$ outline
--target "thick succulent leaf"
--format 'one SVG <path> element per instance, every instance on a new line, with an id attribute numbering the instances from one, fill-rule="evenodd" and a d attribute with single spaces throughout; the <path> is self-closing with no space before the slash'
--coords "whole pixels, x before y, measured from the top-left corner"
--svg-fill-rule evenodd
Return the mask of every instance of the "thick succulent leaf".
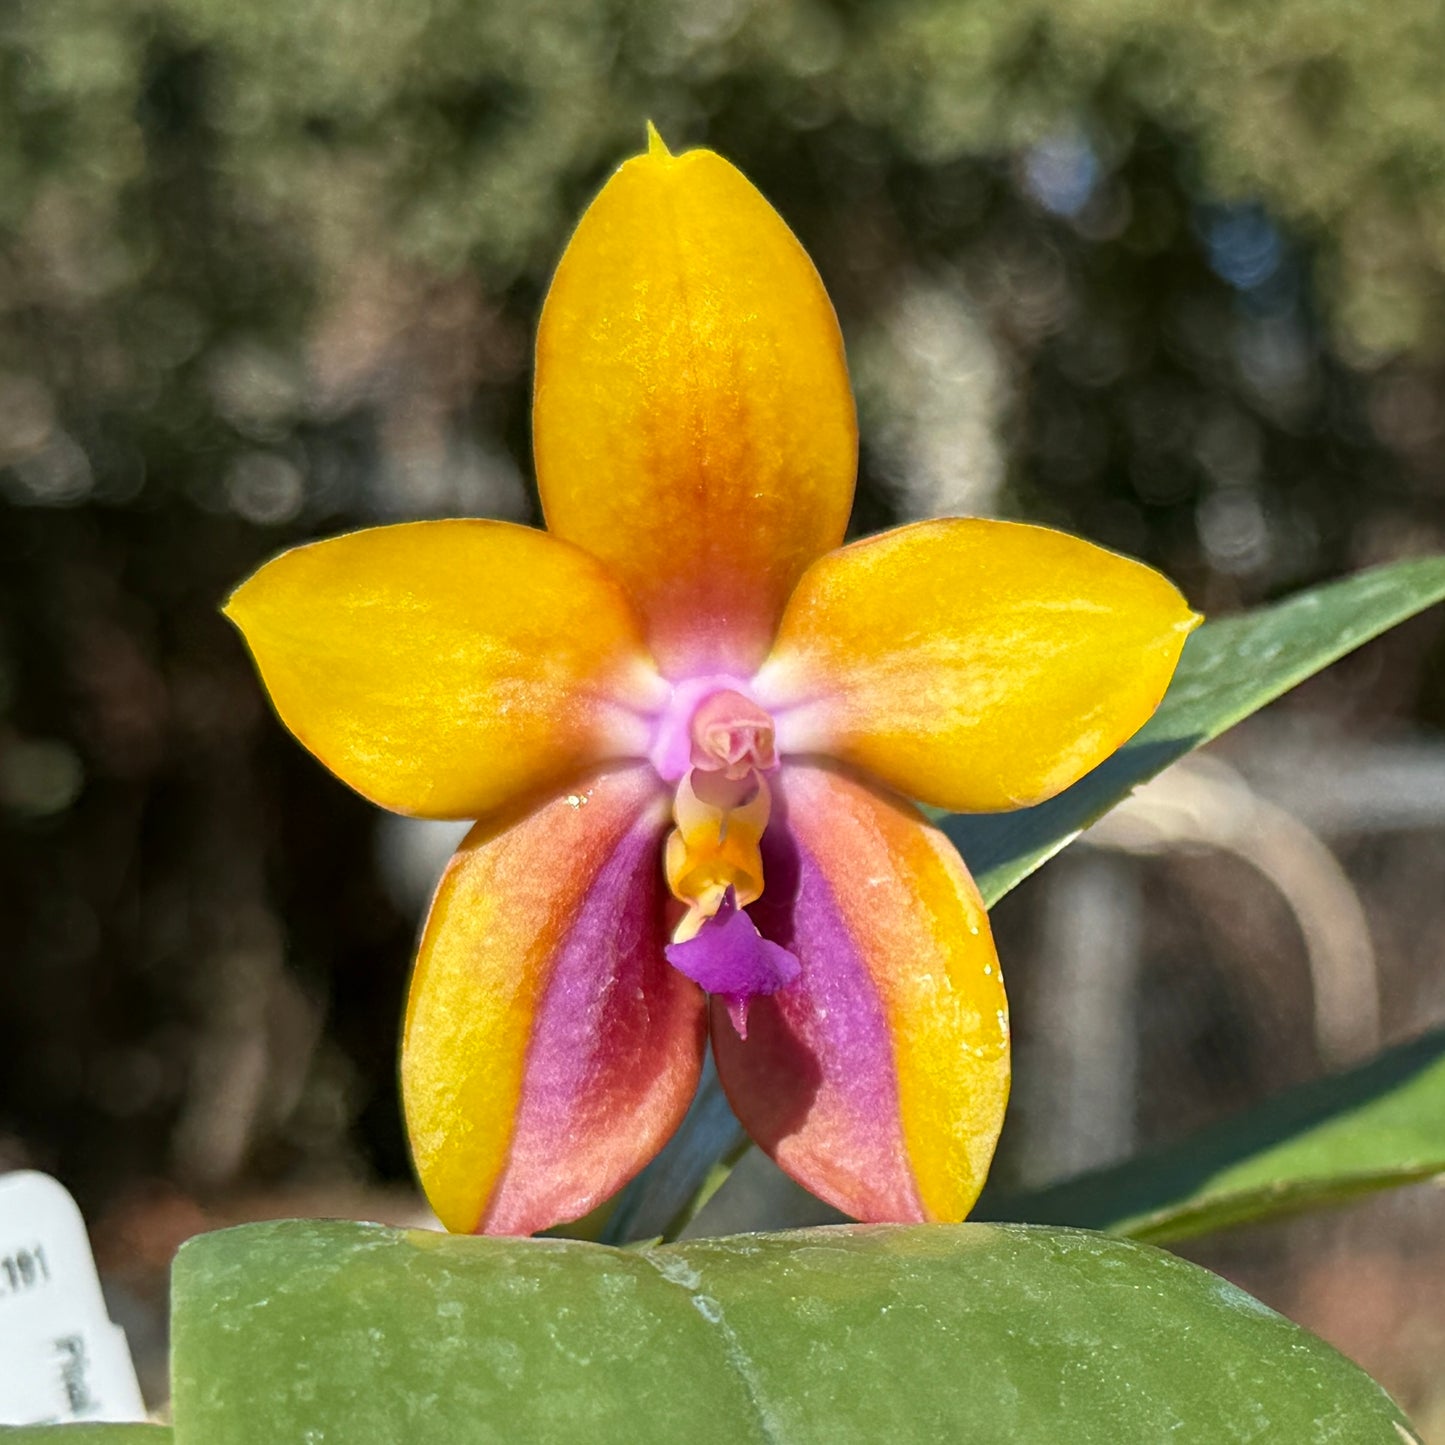
<path id="1" fill-rule="evenodd" d="M 854 1226 L 624 1251 L 574 1241 L 468 1238 L 336 1222 L 290 1221 L 205 1235 L 183 1247 L 174 1274 L 174 1405 L 178 1445 L 254 1445 L 255 1440 L 332 1440 L 404 1445 L 527 1440 L 798 1442 L 984 1440 L 1114 1445 L 1121 1440 L 1308 1440 L 1314 1445 L 1397 1445 L 1412 1438 L 1383 1390 L 1339 1354 L 1212 1274 L 1149 1247 L 1081 1232 L 1010 1226 Z"/>
<path id="2" fill-rule="evenodd" d="M 78 1423 L 63 1425 L 0 1427 L 0 1441 L 5 1445 L 170 1445 L 174 1437 L 170 1427 L 150 1424 Z"/>
<path id="3" fill-rule="evenodd" d="M 1131 741 L 1069 789 L 1045 803 L 1011 813 L 949 817 L 940 824 L 961 850 L 990 906 L 1138 786 L 1193 749 L 1214 738 L 1353 649 L 1445 597 L 1445 558 L 1436 557 L 1384 566 L 1296 596 L 1271 607 L 1205 624 L 1189 638 L 1171 685 L 1154 717 Z"/>
<path id="4" fill-rule="evenodd" d="M 1223 1227 L 1342 1201 L 1361 1194 L 1445 1175 L 1445 1029 L 1386 1052 L 1363 1066 L 1294 1089 L 1174 1145 L 1027 1195 L 984 1197 L 979 1210 L 981 1217 L 1083 1226 L 1155 1242 L 1178 1240 Z"/>

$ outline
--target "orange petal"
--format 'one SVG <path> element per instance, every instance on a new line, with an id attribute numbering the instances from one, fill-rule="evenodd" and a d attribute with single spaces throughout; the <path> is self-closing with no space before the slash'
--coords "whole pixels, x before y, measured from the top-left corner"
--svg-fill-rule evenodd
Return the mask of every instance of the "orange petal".
<path id="1" fill-rule="evenodd" d="M 738 1038 L 721 999 L 712 1000 L 712 1037 L 720 1078 L 737 1116 L 757 1142 L 806 1187 L 856 1218 L 869 1221 L 962 1220 L 981 1190 L 1003 1121 L 1010 1079 L 1007 1005 L 983 903 L 953 846 L 912 807 L 838 771 L 788 763 L 775 784 L 784 815 L 764 836 L 768 887 L 748 912 L 764 936 L 796 955 L 802 971 L 795 983 L 749 1002 L 747 1039 Z"/>
<path id="2" fill-rule="evenodd" d="M 650 732 L 637 710 L 658 706 L 668 693 L 650 664 L 626 597 L 593 558 L 536 530 L 494 521 L 444 521 L 375 528 L 292 549 L 263 567 L 232 595 L 225 612 L 244 634 L 277 712 L 298 739 L 353 788 L 386 808 L 429 817 L 475 817 L 533 789 L 575 778 L 600 761 L 646 753 Z"/>
<path id="3" fill-rule="evenodd" d="M 1187 635 L 1201 621 L 1167 578 L 1141 564 L 1063 533 L 1035 526 L 974 519 L 948 519 L 900 528 L 838 550 L 811 566 L 788 604 L 774 651 L 753 684 L 755 698 L 777 718 L 779 752 L 827 754 L 858 766 L 912 797 L 950 810 L 987 812 L 1031 805 L 1064 789 L 1122 745 L 1146 722 L 1164 695 Z"/>
<path id="4" fill-rule="evenodd" d="M 586 1214 L 646 1164 L 677 1126 L 693 1095 L 701 1065 L 705 1026 L 703 994 L 664 960 L 664 894 L 657 854 L 668 819 L 667 800 L 649 767 L 601 775 L 585 787 L 515 818 L 481 824 L 469 835 L 441 882 L 424 932 L 412 981 L 402 1056 L 406 1117 L 416 1166 L 429 1200 L 445 1227 L 458 1232 L 527 1233 Z"/>
<path id="5" fill-rule="evenodd" d="M 849 514 L 856 466 L 856 424 L 840 334 L 829 300 L 808 257 L 778 215 L 738 171 L 714 153 L 698 150 L 674 157 L 656 140 L 649 153 L 624 163 L 586 212 L 559 265 L 540 322 L 535 389 L 534 446 L 540 491 L 549 529 L 600 557 L 625 582 L 645 621 L 651 648 L 670 677 L 707 670 L 748 674 L 762 660 L 784 603 L 807 564 L 841 541 Z"/>

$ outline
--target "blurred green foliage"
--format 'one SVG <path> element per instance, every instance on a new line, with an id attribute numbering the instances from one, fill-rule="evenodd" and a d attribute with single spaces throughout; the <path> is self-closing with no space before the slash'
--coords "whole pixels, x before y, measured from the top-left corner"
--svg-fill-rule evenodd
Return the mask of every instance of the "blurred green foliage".
<path id="1" fill-rule="evenodd" d="M 95 287 L 110 291 L 141 281 L 157 239 L 133 225 L 137 189 L 158 169 L 166 128 L 201 123 L 221 206 L 271 230 L 277 251 L 301 245 L 314 267 L 346 267 L 363 254 L 409 260 L 447 273 L 478 265 L 489 280 L 544 276 L 559 234 L 595 177 L 638 141 L 638 116 L 650 112 L 669 133 L 722 139 L 747 163 L 802 137 L 832 132 L 932 169 L 967 157 L 1002 156 L 1084 117 L 1109 166 L 1126 159 L 1145 121 L 1193 143 L 1203 184 L 1215 195 L 1256 197 L 1322 249 L 1339 336 L 1373 356 L 1439 345 L 1445 234 L 1445 64 L 1432 0 L 1406 0 L 1368 16 L 1348 0 L 1214 1 L 1186 8 L 1160 0 L 943 4 L 937 0 L 662 3 L 658 0 L 534 0 L 509 6 L 442 0 L 410 4 L 355 0 L 280 5 L 222 0 L 19 0 L 6 27 L 7 108 L 1 189 L 6 225 L 23 235 L 27 217 L 67 229 L 74 245 L 89 249 Z"/>
<path id="2" fill-rule="evenodd" d="M 0 398 L 19 501 L 129 500 L 140 488 L 177 485 L 203 506 L 267 525 L 367 510 L 525 509 L 525 374 L 535 305 L 573 217 L 652 116 L 676 143 L 708 141 L 735 158 L 782 207 L 819 259 L 848 329 L 881 479 L 917 468 L 916 455 L 889 456 L 899 344 L 887 336 L 910 292 L 952 292 L 1003 362 L 980 394 L 961 384 L 933 408 L 1001 413 L 1018 437 L 1007 465 L 979 456 L 974 472 L 1007 471 L 1025 504 L 1141 552 L 1165 552 L 1186 572 L 1198 522 L 1226 572 L 1278 584 L 1329 571 L 1359 507 L 1337 508 L 1369 453 L 1373 482 L 1407 505 L 1440 491 L 1435 365 L 1445 333 L 1445 103 L 1436 6 L 1408 0 L 1363 25 L 1353 4 L 1113 3 L 647 3 L 233 3 L 229 0 L 18 0 L 2 31 Z"/>

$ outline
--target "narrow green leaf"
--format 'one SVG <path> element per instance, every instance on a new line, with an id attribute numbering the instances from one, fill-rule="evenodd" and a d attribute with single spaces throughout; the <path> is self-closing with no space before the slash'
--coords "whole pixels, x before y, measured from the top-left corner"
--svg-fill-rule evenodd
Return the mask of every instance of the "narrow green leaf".
<path id="1" fill-rule="evenodd" d="M 1352 1197 L 1445 1174 L 1445 1029 L 1388 1051 L 1365 1065 L 1296 1088 L 1174 1145 L 1027 1195 L 985 1197 L 980 1217 L 1083 1226 L 1158 1243 L 1346 1200 Z"/>
<path id="2" fill-rule="evenodd" d="M 832 1228 L 625 1251 L 572 1241 L 462 1238 L 352 1224 L 293 1221 L 225 1231 L 187 1243 L 175 1265 L 173 1325 L 176 1438 L 180 1445 L 254 1445 L 254 1441 L 361 1440 L 370 1445 L 446 1445 L 531 1440 L 674 1444 L 678 1440 L 844 1445 L 850 1442 L 1069 1441 L 1071 1445 L 1116 1445 L 1120 1441 L 1310 1440 L 1311 1445 L 1395 1445 L 1414 1438 L 1381 1388 L 1336 1352 L 1209 1272 L 1149 1247 L 1075 1231 L 991 1225 Z"/>
<path id="3" fill-rule="evenodd" d="M 1174 679 L 1156 715 L 1127 745 L 1065 792 L 1036 807 L 1005 814 L 946 817 L 940 824 L 959 847 L 990 906 L 1138 786 L 1193 749 L 1214 738 L 1352 650 L 1445 597 L 1445 556 L 1386 565 L 1296 596 L 1268 608 L 1204 624 L 1188 641 Z"/>

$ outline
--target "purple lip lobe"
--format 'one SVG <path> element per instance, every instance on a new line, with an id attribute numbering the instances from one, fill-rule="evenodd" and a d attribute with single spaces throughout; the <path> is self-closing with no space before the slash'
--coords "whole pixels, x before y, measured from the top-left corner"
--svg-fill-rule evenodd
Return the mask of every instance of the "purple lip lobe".
<path id="1" fill-rule="evenodd" d="M 723 999 L 739 1037 L 747 1037 L 747 1009 L 752 998 L 773 993 L 796 980 L 802 968 L 795 954 L 761 936 L 746 912 L 737 907 L 735 890 L 729 887 L 715 915 L 706 921 L 692 940 L 666 945 L 667 961 L 709 993 Z"/>

